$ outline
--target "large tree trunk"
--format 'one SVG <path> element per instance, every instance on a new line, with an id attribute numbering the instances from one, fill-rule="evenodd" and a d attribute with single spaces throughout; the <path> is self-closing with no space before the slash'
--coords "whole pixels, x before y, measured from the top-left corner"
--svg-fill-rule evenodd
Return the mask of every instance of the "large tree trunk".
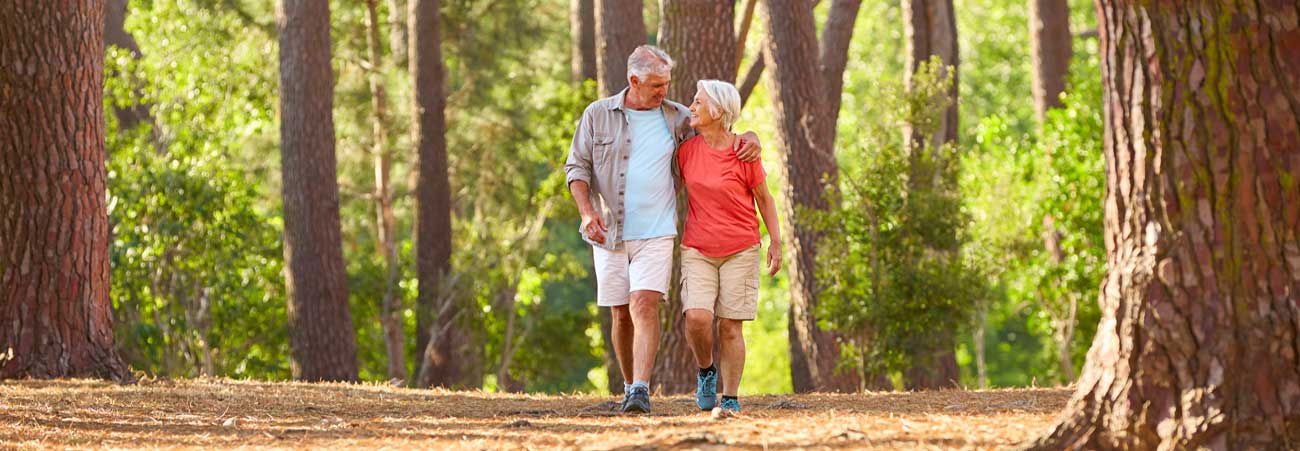
<path id="1" fill-rule="evenodd" d="M 133 377 L 115 349 L 110 298 L 103 97 L 104 1 L 50 3 L 44 0 L 19 0 L 0 8 L 0 169 L 0 287 L 0 378 L 96 377 L 129 382 Z"/>
<path id="2" fill-rule="evenodd" d="M 1070 13 L 1068 0 L 1028 0 L 1029 8 L 1031 55 L 1033 66 L 1033 92 L 1036 116 L 1040 123 L 1044 120 L 1047 109 L 1061 106 L 1060 95 L 1065 88 L 1069 72 L 1069 65 L 1072 53 L 1072 38 L 1069 28 L 1069 17 Z"/>
<path id="3" fill-rule="evenodd" d="M 1296 177 L 1300 172 L 1300 25 L 1292 2 L 1122 2 L 1098 1 L 1104 112 L 1107 188 L 1104 203 L 1108 272 L 1100 290 L 1101 321 L 1075 392 L 1052 431 L 1033 445 L 1039 449 L 1300 449 L 1300 189 Z"/>
<path id="4" fill-rule="evenodd" d="M 735 2 L 712 0 L 662 0 L 661 5 L 661 18 L 658 36 L 659 45 L 676 61 L 668 91 L 668 99 L 690 105 L 696 90 L 696 81 L 703 79 L 731 80 L 735 78 Z M 686 393 L 695 390 L 696 368 L 695 360 L 686 340 L 683 324 L 680 284 L 672 282 L 666 305 L 661 311 L 661 341 L 653 374 L 655 385 L 663 393 Z M 679 214 L 678 231 L 682 230 L 686 201 L 684 196 L 678 200 Z M 673 281 L 679 280 L 681 272 L 679 255 L 675 248 Z M 705 41 L 709 45 L 698 45 Z"/>
<path id="5" fill-rule="evenodd" d="M 281 88 L 281 144 L 285 263 L 287 267 L 288 316 L 293 378 L 300 380 L 324 380 L 351 381 L 357 379 L 355 338 L 349 306 L 341 244 L 334 129 L 332 117 L 333 89 L 328 2 L 321 0 L 282 0 L 278 16 Z"/>
<path id="6" fill-rule="evenodd" d="M 833 149 L 835 118 L 825 101 L 827 96 L 823 75 L 819 69 L 818 47 L 811 3 L 766 0 L 764 8 L 769 31 L 764 43 L 764 58 L 773 65 L 770 80 L 778 132 L 776 138 L 785 183 L 782 190 L 783 228 L 792 232 L 787 234 L 792 257 L 789 261 L 791 294 L 789 332 L 793 389 L 798 392 L 821 390 L 852 391 L 859 387 L 858 376 L 850 372 L 836 375 L 834 371 L 839 355 L 839 344 L 835 334 L 818 328 L 814 314 L 817 294 L 815 267 L 816 247 L 821 234 L 796 220 L 794 214 L 799 208 L 824 209 L 828 206 L 823 194 L 836 186 L 838 170 Z"/>
<path id="7" fill-rule="evenodd" d="M 386 276 L 381 306 L 380 321 L 384 334 L 385 347 L 388 361 L 387 375 L 390 380 L 408 380 L 405 356 L 405 336 L 402 317 L 401 298 L 398 292 L 398 281 L 400 274 L 395 234 L 395 218 L 391 203 L 391 153 L 387 128 L 388 120 L 386 91 L 384 87 L 384 71 L 387 66 L 384 62 L 381 46 L 377 0 L 367 0 L 366 30 L 370 68 L 368 79 L 374 118 L 372 133 L 376 184 L 375 199 L 379 249 L 384 258 Z"/>
<path id="8" fill-rule="evenodd" d="M 467 334 L 459 317 L 461 309 L 455 296 L 445 295 L 442 285 L 450 270 L 451 246 L 451 201 L 445 132 L 445 69 L 442 59 L 440 29 L 440 5 L 438 0 L 411 0 L 409 16 L 410 48 L 410 69 L 414 83 L 413 128 L 413 139 L 419 154 L 419 172 L 417 186 L 417 272 L 419 291 L 417 305 L 417 349 L 421 354 L 421 369 L 417 382 L 418 386 L 454 387 L 468 385 L 468 366 L 458 348 L 468 343 Z"/>
<path id="9" fill-rule="evenodd" d="M 646 43 L 647 35 L 643 15 L 643 0 L 594 0 L 596 4 L 596 33 L 599 95 L 604 97 L 613 95 L 627 86 L 627 58 L 636 47 Z"/>
<path id="10" fill-rule="evenodd" d="M 576 82 L 587 80 L 596 80 L 598 75 L 596 49 L 596 27 L 595 0 L 570 0 L 570 9 L 569 13 L 571 45 L 571 79 Z"/>
<path id="11" fill-rule="evenodd" d="M 920 136 L 918 132 L 909 131 L 910 141 L 919 149 L 927 138 L 932 149 L 957 141 L 958 125 L 958 77 L 959 55 L 953 0 L 904 0 L 903 11 L 908 18 L 905 29 L 908 44 L 906 81 L 910 87 L 913 73 L 932 57 L 937 56 L 944 66 L 943 75 L 951 71 L 952 81 L 948 93 L 951 102 L 946 110 L 940 117 L 940 123 L 931 137 Z M 906 372 L 908 389 L 930 389 L 956 387 L 959 381 L 959 369 L 955 357 L 955 336 L 950 333 L 937 336 L 929 349 L 913 350 L 914 357 L 910 367 Z M 941 252 L 957 252 L 957 249 L 942 249 Z"/>

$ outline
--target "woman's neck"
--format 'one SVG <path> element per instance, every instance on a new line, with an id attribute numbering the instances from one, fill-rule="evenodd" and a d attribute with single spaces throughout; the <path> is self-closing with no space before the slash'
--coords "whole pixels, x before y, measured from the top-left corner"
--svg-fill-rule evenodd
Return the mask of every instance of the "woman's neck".
<path id="1" fill-rule="evenodd" d="M 705 141 L 708 146 L 717 149 L 725 149 L 731 146 L 734 134 L 724 129 L 717 123 L 698 129 L 698 131 Z"/>

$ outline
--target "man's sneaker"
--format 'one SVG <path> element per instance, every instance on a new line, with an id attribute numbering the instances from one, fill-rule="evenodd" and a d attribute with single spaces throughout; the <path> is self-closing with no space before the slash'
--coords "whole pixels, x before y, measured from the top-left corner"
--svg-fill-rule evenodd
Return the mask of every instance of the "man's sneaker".
<path id="1" fill-rule="evenodd" d="M 711 415 L 713 419 L 718 420 L 738 416 L 740 412 L 740 405 L 737 399 L 726 399 L 724 398 L 719 406 L 713 409 Z"/>
<path id="2" fill-rule="evenodd" d="M 706 411 L 710 410 L 717 406 L 717 394 L 716 389 L 717 377 L 717 371 L 715 370 L 706 375 L 701 374 L 697 375 L 697 388 L 695 396 L 697 405 L 701 410 Z"/>
<path id="3" fill-rule="evenodd" d="M 651 405 L 647 388 L 638 386 L 631 390 L 623 407 L 623 412 L 628 413 L 651 413 Z"/>

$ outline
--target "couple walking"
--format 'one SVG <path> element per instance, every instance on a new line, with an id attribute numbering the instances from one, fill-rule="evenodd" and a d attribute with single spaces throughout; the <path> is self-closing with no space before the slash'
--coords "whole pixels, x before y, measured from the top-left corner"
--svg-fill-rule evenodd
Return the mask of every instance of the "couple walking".
<path id="1" fill-rule="evenodd" d="M 742 324 L 756 316 L 761 250 L 757 209 L 769 230 L 770 244 L 765 254 L 769 275 L 781 269 L 780 233 L 774 199 L 767 190 L 757 137 L 751 131 L 740 137 L 730 130 L 740 113 L 740 95 L 731 83 L 701 79 L 689 108 L 665 99 L 674 61 L 659 48 L 647 45 L 636 48 L 628 58 L 628 88 L 613 96 L 592 102 L 585 110 L 578 125 L 565 166 L 566 180 L 581 214 L 581 234 L 593 247 L 598 306 L 611 308 L 612 340 L 624 380 L 623 412 L 650 412 L 649 383 L 660 336 L 659 305 L 670 287 L 677 227 L 677 192 L 685 188 L 689 208 L 681 244 L 682 273 L 681 288 L 686 337 L 699 368 L 695 401 L 700 409 L 725 414 L 739 413 L 738 388 L 746 356 Z M 716 318 L 720 344 L 719 363 L 713 360 L 713 326 Z M 716 386 L 721 375 L 724 391 L 719 403 Z"/>

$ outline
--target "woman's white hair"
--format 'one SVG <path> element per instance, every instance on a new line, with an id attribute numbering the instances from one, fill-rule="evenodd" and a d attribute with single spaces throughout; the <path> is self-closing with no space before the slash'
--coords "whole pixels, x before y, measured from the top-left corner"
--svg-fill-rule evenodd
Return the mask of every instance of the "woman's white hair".
<path id="1" fill-rule="evenodd" d="M 670 72 L 675 64 L 671 57 L 661 49 L 655 46 L 649 45 L 640 45 L 632 52 L 628 58 L 627 69 L 628 77 L 637 76 L 639 80 L 644 80 L 649 74 L 653 73 L 657 74 Z"/>
<path id="2" fill-rule="evenodd" d="M 728 82 L 717 80 L 699 80 L 696 87 L 707 99 L 708 108 L 713 119 L 721 122 L 724 129 L 730 130 L 733 124 L 738 120 L 741 109 L 740 95 L 736 87 Z"/>

